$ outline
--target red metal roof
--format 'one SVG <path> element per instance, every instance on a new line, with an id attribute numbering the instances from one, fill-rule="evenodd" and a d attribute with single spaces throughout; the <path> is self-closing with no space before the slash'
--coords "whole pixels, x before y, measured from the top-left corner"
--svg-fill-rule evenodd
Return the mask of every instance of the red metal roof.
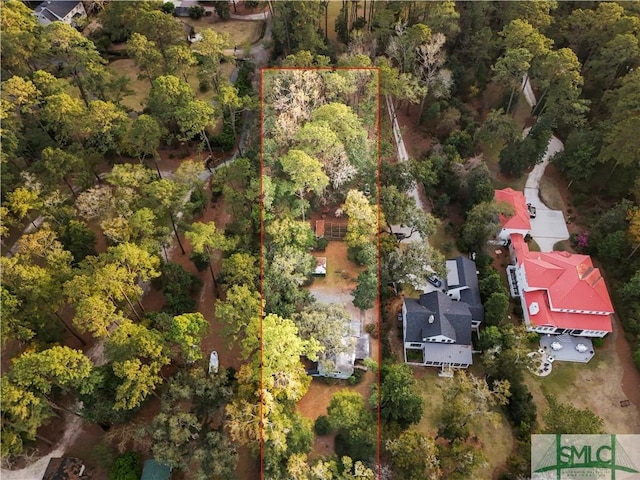
<path id="1" fill-rule="evenodd" d="M 527 280 L 528 291 L 524 292 L 527 308 L 533 302 L 537 302 L 541 311 L 531 317 L 532 323 L 542 326 L 549 325 L 565 328 L 611 331 L 611 322 L 610 315 L 614 310 L 605 282 L 598 269 L 594 267 L 591 258 L 586 255 L 563 252 L 530 252 L 521 235 L 515 234 L 510 237 L 518 264 L 523 269 Z M 558 312 L 559 309 L 593 312 L 603 312 L 605 314 Z"/>
<path id="2" fill-rule="evenodd" d="M 494 197 L 497 202 L 506 202 L 514 208 L 514 216 L 508 217 L 500 214 L 500 220 L 502 227 L 506 229 L 525 230 L 530 230 L 531 228 L 530 219 L 528 210 L 523 192 L 513 190 L 512 187 L 500 190 L 495 190 L 495 194 Z"/>
<path id="3" fill-rule="evenodd" d="M 548 298 L 545 291 L 537 290 L 536 291 L 524 292 L 525 303 L 528 309 L 533 302 L 538 304 L 539 311 L 535 314 L 529 313 L 529 319 L 532 325 L 541 327 L 546 326 L 551 326 L 559 328 L 570 329 L 591 330 L 612 332 L 611 314 L 601 315 L 561 312 L 551 311 L 548 302 Z"/>

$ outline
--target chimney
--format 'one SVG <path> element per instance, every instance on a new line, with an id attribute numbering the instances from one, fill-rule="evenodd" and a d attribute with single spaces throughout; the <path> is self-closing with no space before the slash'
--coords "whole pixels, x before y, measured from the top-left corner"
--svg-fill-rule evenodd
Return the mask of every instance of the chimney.
<path id="1" fill-rule="evenodd" d="M 429 324 L 432 324 L 434 321 L 434 315 L 432 314 L 430 315 L 428 320 Z"/>

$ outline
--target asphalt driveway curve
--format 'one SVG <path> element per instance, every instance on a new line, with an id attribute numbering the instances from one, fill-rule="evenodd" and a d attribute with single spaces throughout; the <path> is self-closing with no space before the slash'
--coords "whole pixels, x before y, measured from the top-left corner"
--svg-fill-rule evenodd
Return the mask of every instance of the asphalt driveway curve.
<path id="1" fill-rule="evenodd" d="M 536 209 L 536 218 L 530 219 L 531 225 L 531 235 L 539 246 L 542 252 L 552 252 L 556 243 L 569 238 L 569 234 L 564 216 L 562 211 L 552 210 L 545 205 L 540 198 L 539 184 L 542 177 L 551 157 L 556 153 L 563 150 L 563 144 L 554 134 L 550 140 L 546 151 L 540 163 L 535 166 L 529 174 L 525 184 L 524 193 L 527 203 L 531 203 Z M 529 130 L 525 128 L 524 135 L 528 134 Z"/>

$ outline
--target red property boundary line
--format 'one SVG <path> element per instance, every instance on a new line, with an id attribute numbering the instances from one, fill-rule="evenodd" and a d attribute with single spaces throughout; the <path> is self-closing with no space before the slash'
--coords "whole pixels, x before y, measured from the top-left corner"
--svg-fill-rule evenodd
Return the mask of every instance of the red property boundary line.
<path id="1" fill-rule="evenodd" d="M 264 71 L 293 70 L 314 70 L 327 71 L 350 70 L 362 70 L 376 72 L 378 105 L 376 122 L 377 152 L 377 192 L 376 197 L 378 209 L 377 216 L 378 232 L 380 231 L 381 220 L 380 209 L 380 197 L 381 181 L 380 176 L 381 158 L 380 154 L 381 138 L 381 100 L 380 67 L 272 67 L 260 69 L 260 183 L 260 259 L 259 263 L 260 271 L 260 363 L 261 367 L 260 374 L 260 399 L 259 412 L 260 438 L 259 442 L 260 460 L 260 480 L 264 480 L 264 451 L 263 372 L 263 323 L 264 313 L 263 309 L 264 295 L 263 283 L 264 279 L 264 212 L 263 189 L 264 157 Z M 380 408 L 381 398 L 381 368 L 382 364 L 381 327 L 381 315 L 382 311 L 380 290 L 381 279 L 380 237 L 378 233 L 377 239 L 377 267 L 378 289 L 376 297 L 377 319 L 378 355 L 377 383 L 378 405 L 376 415 L 377 432 L 376 461 L 378 467 L 376 477 L 380 479 L 381 453 L 381 412 Z"/>

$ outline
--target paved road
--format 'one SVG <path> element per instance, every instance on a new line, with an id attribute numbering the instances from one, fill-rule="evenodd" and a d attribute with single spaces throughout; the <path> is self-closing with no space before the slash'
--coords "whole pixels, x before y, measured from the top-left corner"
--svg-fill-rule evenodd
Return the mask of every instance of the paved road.
<path id="1" fill-rule="evenodd" d="M 529 76 L 527 72 L 523 76 L 523 81 L 521 87 L 521 89 L 525 97 L 527 102 L 531 108 L 535 106 L 537 102 L 531 86 Z"/>
<path id="2" fill-rule="evenodd" d="M 564 216 L 562 211 L 549 209 L 540 198 L 539 184 L 551 157 L 556 153 L 563 150 L 563 144 L 554 134 L 550 140 L 546 151 L 540 163 L 535 166 L 528 176 L 525 184 L 524 193 L 527 202 L 536 207 L 537 213 L 536 218 L 531 219 L 531 235 L 543 252 L 551 252 L 556 243 L 569 238 L 569 234 Z M 527 74 L 523 77 L 522 90 L 528 104 L 532 107 L 537 103 Z M 526 137 L 530 129 L 525 129 L 523 133 Z"/>
<path id="3" fill-rule="evenodd" d="M 231 18 L 246 21 L 266 21 L 264 36 L 251 46 L 250 55 L 254 64 L 259 68 L 266 66 L 268 64 L 269 54 L 265 47 L 265 43 L 269 43 L 272 35 L 271 26 L 271 18 L 268 11 L 262 13 L 242 16 L 238 15 L 231 15 Z M 239 48 L 227 49 L 223 51 L 224 55 L 229 57 L 244 58 L 244 49 Z M 231 75 L 230 80 L 233 85 L 237 79 L 238 68 L 235 68 Z"/>

